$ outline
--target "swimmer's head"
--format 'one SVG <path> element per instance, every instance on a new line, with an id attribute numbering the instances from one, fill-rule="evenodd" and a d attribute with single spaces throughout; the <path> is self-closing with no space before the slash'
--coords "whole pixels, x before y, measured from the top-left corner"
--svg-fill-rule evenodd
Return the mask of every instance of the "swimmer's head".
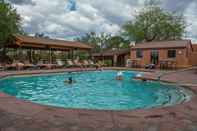
<path id="1" fill-rule="evenodd" d="M 137 77 L 142 77 L 142 73 L 141 75 L 140 73 L 135 76 Z"/>
<path id="2" fill-rule="evenodd" d="M 72 77 L 69 77 L 68 80 L 71 81 L 72 81 Z"/>
<path id="3" fill-rule="evenodd" d="M 122 70 L 121 72 L 120 70 L 117 74 L 117 76 L 123 76 Z"/>

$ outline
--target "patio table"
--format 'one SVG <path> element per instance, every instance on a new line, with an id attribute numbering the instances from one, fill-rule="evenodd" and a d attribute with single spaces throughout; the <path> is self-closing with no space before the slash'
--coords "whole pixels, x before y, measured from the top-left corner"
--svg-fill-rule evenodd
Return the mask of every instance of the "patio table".
<path id="1" fill-rule="evenodd" d="M 131 67 L 134 68 L 140 68 L 141 67 L 140 60 L 138 59 L 135 59 L 131 60 Z"/>
<path id="2" fill-rule="evenodd" d="M 161 60 L 160 63 L 160 68 L 163 69 L 176 69 L 176 60 L 174 59 L 163 59 L 165 60 Z"/>

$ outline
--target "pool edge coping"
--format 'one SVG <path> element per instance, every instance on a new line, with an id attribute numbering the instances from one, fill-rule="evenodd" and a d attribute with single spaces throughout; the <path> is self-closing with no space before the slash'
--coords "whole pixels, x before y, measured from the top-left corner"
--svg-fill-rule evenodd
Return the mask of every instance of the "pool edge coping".
<path id="1" fill-rule="evenodd" d="M 176 112 L 176 110 L 173 110 L 177 108 L 177 107 L 180 108 L 191 105 L 192 104 L 196 104 L 195 101 L 196 99 L 197 101 L 197 89 L 195 89 L 190 86 L 185 86 L 193 91 L 194 91 L 194 95 L 192 97 L 190 101 L 179 104 L 173 106 L 165 107 L 160 107 L 148 109 L 139 109 L 123 111 L 107 110 L 100 110 L 82 109 L 74 109 L 58 107 L 43 105 L 34 103 L 30 101 L 17 99 L 16 97 L 8 95 L 8 94 L 0 92 L 0 98 L 2 98 L 2 99 L 0 102 L 0 110 L 1 109 L 5 110 L 6 109 L 1 107 L 5 105 L 1 103 L 1 102 L 2 101 L 4 100 L 8 101 L 12 103 L 19 103 L 22 105 L 23 105 L 24 110 L 27 111 L 26 114 L 30 114 L 32 113 L 28 111 L 30 110 L 25 110 L 25 108 L 30 108 L 27 106 L 29 106 L 52 110 L 70 110 L 78 112 L 82 111 L 95 112 L 104 112 L 117 113 L 121 113 L 142 114 L 140 113 L 144 114 L 144 113 L 148 115 L 135 115 L 137 116 L 136 120 L 139 116 L 139 118 L 145 118 L 149 116 L 148 114 L 150 114 L 150 116 L 155 116 L 153 115 L 159 114 L 155 111 L 162 112 L 163 110 L 166 114 L 166 110 L 168 112 Z M 3 76 L 5 77 L 0 76 L 0 80 L 2 78 L 13 76 L 19 75 L 18 74 L 18 73 L 13 73 L 11 74 Z M 40 72 L 40 71 L 36 73 L 33 74 L 40 74 L 57 73 L 62 73 L 60 72 Z M 14 111 L 10 110 L 7 111 L 10 113 L 14 113 L 19 114 Z M 23 74 L 22 72 L 23 76 L 24 75 L 28 74 L 28 73 Z M 33 72 L 30 72 L 29 75 L 32 73 Z M 168 82 L 172 83 L 173 82 L 167 81 Z M 91 71 L 93 70 L 88 70 Z M 138 70 L 133 70 L 136 71 Z M 20 72 L 19 74 L 21 75 Z M 108 68 L 107 70 L 109 70 Z M 174 81 L 173 83 L 175 83 Z M 43 110 L 42 112 L 44 112 Z"/>

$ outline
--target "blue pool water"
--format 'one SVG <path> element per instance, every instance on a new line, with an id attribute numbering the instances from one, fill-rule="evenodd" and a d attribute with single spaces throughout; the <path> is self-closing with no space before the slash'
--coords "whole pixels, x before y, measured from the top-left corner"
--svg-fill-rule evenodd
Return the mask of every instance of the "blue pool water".
<path id="1" fill-rule="evenodd" d="M 118 81 L 114 79 L 118 71 L 104 71 L 102 72 L 82 72 L 69 74 L 67 73 L 36 76 L 32 76 L 12 77 L 0 80 L 0 91 L 16 97 L 20 99 L 30 100 L 30 101 L 41 104 L 54 106 L 68 108 L 87 109 L 110 110 L 128 110 L 146 108 L 144 109 L 163 106 L 167 106 L 177 104 L 189 99 L 191 96 L 191 91 L 171 85 L 167 84 L 163 84 L 158 82 L 144 82 L 132 80 L 132 79 L 138 72 L 126 71 L 124 73 L 124 81 Z M 63 81 L 72 75 L 76 83 L 72 84 L 73 85 L 65 84 Z"/>

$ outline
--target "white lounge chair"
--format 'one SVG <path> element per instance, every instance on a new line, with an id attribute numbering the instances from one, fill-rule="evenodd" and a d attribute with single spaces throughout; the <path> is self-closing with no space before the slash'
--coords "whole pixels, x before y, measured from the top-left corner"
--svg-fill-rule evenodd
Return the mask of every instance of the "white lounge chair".
<path id="1" fill-rule="evenodd" d="M 65 64 L 62 60 L 58 59 L 56 60 L 57 64 L 58 69 L 59 68 L 62 68 L 66 65 Z"/>
<path id="2" fill-rule="evenodd" d="M 84 65 L 77 60 L 74 60 L 73 62 L 76 67 L 81 67 L 82 69 L 83 66 Z"/>
<path id="3" fill-rule="evenodd" d="M 84 67 L 91 67 L 91 65 L 87 60 L 83 60 L 83 63 L 82 63 Z"/>
<path id="4" fill-rule="evenodd" d="M 46 69 L 52 69 L 56 67 L 56 64 L 45 64 L 41 61 L 39 61 L 37 65 L 38 67 Z"/>
<path id="5" fill-rule="evenodd" d="M 67 61 L 67 66 L 70 67 L 75 67 L 74 62 L 73 64 L 72 60 L 67 60 L 66 63 Z"/>

